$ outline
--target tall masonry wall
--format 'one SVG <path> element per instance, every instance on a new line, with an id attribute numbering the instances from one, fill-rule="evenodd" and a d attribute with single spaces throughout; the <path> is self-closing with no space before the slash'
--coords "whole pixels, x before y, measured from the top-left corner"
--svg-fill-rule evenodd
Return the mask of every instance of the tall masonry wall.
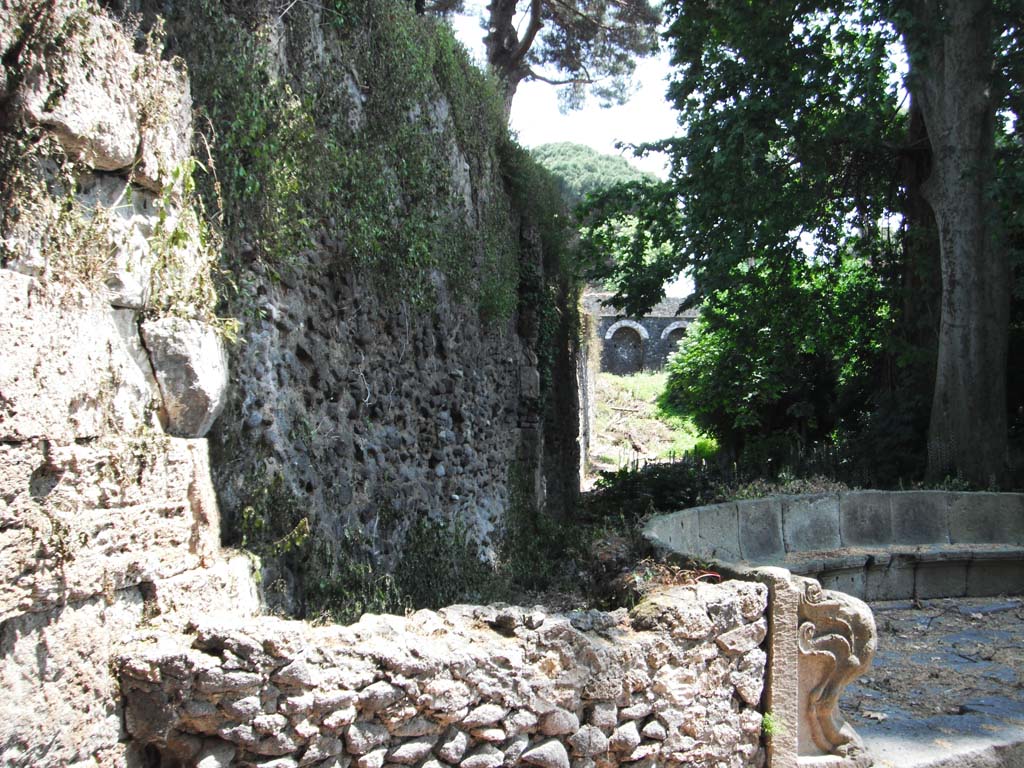
<path id="1" fill-rule="evenodd" d="M 415 521 L 458 522 L 484 552 L 491 551 L 516 494 L 535 507 L 572 494 L 561 482 L 572 465 L 574 428 L 551 414 L 578 412 L 557 371 L 574 371 L 569 323 L 537 298 L 568 291 L 537 227 L 515 209 L 496 148 L 478 156 L 455 125 L 453 102 L 437 94 L 405 118 L 446 152 L 434 198 L 456 191 L 474 239 L 458 250 L 484 275 L 494 246 L 516 266 L 513 295 L 459 280 L 459 269 L 424 268 L 429 292 L 393 303 L 366 262 L 339 260 L 356 235 L 326 220 L 294 241 L 283 236 L 301 210 L 260 210 L 261 220 L 237 218 L 247 199 L 223 192 L 220 210 L 195 186 L 241 178 L 228 172 L 272 161 L 257 177 L 283 194 L 258 200 L 299 199 L 284 145 L 266 153 L 273 125 L 255 145 L 214 130 L 226 148 L 195 158 L 194 128 L 217 117 L 209 59 L 189 48 L 190 35 L 208 30 L 238 32 L 233 78 L 258 70 L 236 116 L 259 125 L 261 99 L 298 71 L 309 71 L 356 45 L 371 60 L 382 50 L 364 39 L 323 37 L 325 4 L 297 4 L 284 16 L 233 18 L 218 2 L 160 2 L 161 20 L 144 3 L 0 2 L 2 204 L 0 216 L 0 687 L 0 763 L 11 766 L 336 765 L 374 768 L 421 759 L 459 766 L 611 764 L 759 765 L 764 593 L 749 584 L 680 588 L 626 612 L 560 616 L 536 610 L 464 607 L 400 618 L 368 616 L 352 627 L 320 627 L 263 616 L 266 600 L 299 614 L 308 609 L 310 584 L 330 584 L 346 541 L 386 564 L 400 559 Z M 332 107 L 353 140 L 383 86 L 342 65 Z M 378 209 L 398 222 L 415 189 Z M 271 241 L 297 246 L 288 264 L 269 253 Z M 222 547 L 243 537 L 264 559 Z M 448 78 L 452 59 L 439 48 L 436 71 Z M 303 115 L 288 113 L 300 139 L 310 126 Z M 216 10 L 224 27 L 205 24 L 201 10 Z M 413 18 L 402 2 L 386 12 Z M 363 135 L 360 153 L 381 137 Z"/>

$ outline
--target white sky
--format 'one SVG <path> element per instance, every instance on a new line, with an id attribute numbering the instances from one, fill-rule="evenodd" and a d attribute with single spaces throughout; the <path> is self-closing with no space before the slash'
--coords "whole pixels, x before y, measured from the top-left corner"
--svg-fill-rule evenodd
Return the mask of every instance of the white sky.
<path id="1" fill-rule="evenodd" d="M 546 143 L 566 141 L 587 145 L 604 154 L 622 154 L 634 165 L 665 178 L 665 164 L 664 159 L 654 154 L 639 160 L 627 149 L 616 149 L 616 142 L 634 144 L 666 138 L 676 134 L 678 127 L 675 113 L 665 99 L 669 69 L 667 52 L 659 56 L 639 61 L 634 79 L 637 90 L 625 105 L 601 109 L 594 100 L 589 100 L 583 109 L 564 114 L 559 112 L 556 87 L 536 81 L 521 84 L 514 98 L 510 123 L 522 146 L 531 147 Z M 463 15 L 453 18 L 453 26 L 460 40 L 482 65 L 483 59 L 482 30 L 479 24 L 479 15 Z"/>
<path id="2" fill-rule="evenodd" d="M 678 133 L 676 114 L 665 99 L 669 69 L 667 51 L 658 56 L 638 62 L 634 78 L 635 92 L 624 105 L 601 109 L 594 100 L 588 100 L 583 109 L 563 114 L 559 111 L 556 87 L 536 81 L 521 84 L 513 100 L 510 124 L 522 146 L 533 147 L 546 143 L 568 141 L 586 145 L 604 154 L 622 154 L 631 164 L 666 179 L 666 162 L 662 156 L 655 154 L 636 159 L 627 148 L 617 149 L 616 143 L 635 144 L 667 138 Z M 477 15 L 457 15 L 452 21 L 456 34 L 481 66 L 484 61 L 483 32 Z M 681 276 L 666 285 L 666 296 L 682 298 L 693 291 L 692 280 Z"/>

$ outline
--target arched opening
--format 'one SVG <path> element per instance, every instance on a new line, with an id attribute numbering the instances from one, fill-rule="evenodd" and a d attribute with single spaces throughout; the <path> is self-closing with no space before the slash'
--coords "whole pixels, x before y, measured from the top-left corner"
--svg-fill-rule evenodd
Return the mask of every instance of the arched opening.
<path id="1" fill-rule="evenodd" d="M 606 343 L 609 347 L 609 371 L 619 375 L 626 375 L 636 373 L 643 369 L 643 340 L 639 332 L 632 327 L 624 326 L 614 331 L 610 339 Z"/>
<path id="2" fill-rule="evenodd" d="M 668 343 L 668 352 L 669 356 L 673 355 L 677 350 L 679 344 L 686 335 L 686 331 L 685 327 L 678 327 L 673 329 L 667 334 L 666 339 Z"/>

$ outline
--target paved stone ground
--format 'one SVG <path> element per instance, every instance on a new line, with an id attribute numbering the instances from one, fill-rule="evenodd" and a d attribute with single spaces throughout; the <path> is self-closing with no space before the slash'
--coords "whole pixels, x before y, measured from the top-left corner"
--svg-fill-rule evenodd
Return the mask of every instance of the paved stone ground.
<path id="1" fill-rule="evenodd" d="M 860 734 L 880 768 L 916 768 L 925 766 L 965 768 L 1007 766 L 1024 768 L 1024 598 L 998 598 L 930 600 L 918 602 L 873 602 L 880 643 L 873 666 L 866 676 L 848 688 L 841 702 L 841 709 Z"/>

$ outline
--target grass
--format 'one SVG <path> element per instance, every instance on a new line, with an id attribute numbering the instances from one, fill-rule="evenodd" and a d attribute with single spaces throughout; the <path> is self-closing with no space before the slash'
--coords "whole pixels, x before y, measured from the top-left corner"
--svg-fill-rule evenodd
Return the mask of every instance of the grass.
<path id="1" fill-rule="evenodd" d="M 612 471 L 625 465 L 670 460 L 692 452 L 705 456 L 713 453 L 716 447 L 713 440 L 702 437 L 689 419 L 665 412 L 657 405 L 657 399 L 664 389 L 667 378 L 666 372 L 645 372 L 627 376 L 618 376 L 608 373 L 599 373 L 596 382 L 595 413 L 595 432 L 592 440 L 589 472 Z"/>

